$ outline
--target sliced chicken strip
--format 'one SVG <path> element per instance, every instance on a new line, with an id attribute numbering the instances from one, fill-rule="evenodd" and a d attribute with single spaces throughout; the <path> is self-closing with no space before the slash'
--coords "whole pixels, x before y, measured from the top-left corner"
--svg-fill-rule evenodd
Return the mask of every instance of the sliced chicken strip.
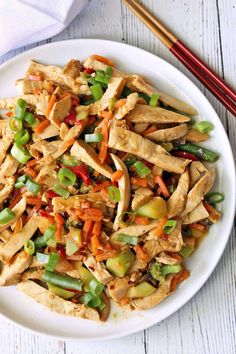
<path id="1" fill-rule="evenodd" d="M 0 233 L 5 230 L 10 226 L 15 223 L 15 222 L 24 212 L 26 208 L 26 197 L 23 195 L 21 200 L 12 208 L 12 211 L 15 213 L 15 217 L 10 221 L 6 224 L 2 225 L 0 225 Z"/>
<path id="2" fill-rule="evenodd" d="M 171 172 L 180 173 L 180 174 L 184 172 L 185 167 L 189 164 L 190 160 L 177 158 L 169 155 L 164 148 L 137 134 L 128 130 L 116 126 L 112 126 L 110 132 L 108 146 L 115 149 L 133 154 L 138 156 L 160 167 L 164 170 Z"/>
<path id="3" fill-rule="evenodd" d="M 101 262 L 96 262 L 95 258 L 93 256 L 89 256 L 84 262 L 84 263 L 89 270 L 94 276 L 97 280 L 106 285 L 108 283 L 114 278 L 106 269 Z"/>
<path id="4" fill-rule="evenodd" d="M 115 232 L 110 236 L 110 240 L 115 241 L 118 234 L 119 235 L 121 233 L 123 234 L 130 235 L 138 237 L 143 235 L 153 229 L 158 226 L 159 221 L 152 221 L 147 225 L 137 225 L 139 224 L 129 226 L 121 229 Z"/>
<path id="5" fill-rule="evenodd" d="M 43 140 L 50 138 L 55 137 L 59 135 L 59 131 L 57 127 L 52 124 L 49 125 L 49 126 L 45 128 L 42 132 L 37 134 L 35 133 L 33 133 L 32 138 L 34 142 L 40 141 Z"/>
<path id="6" fill-rule="evenodd" d="M 4 230 L 0 233 L 0 240 L 4 242 L 5 244 L 12 236 L 12 232 L 8 229 Z"/>
<path id="7" fill-rule="evenodd" d="M 135 309 L 140 311 L 143 310 L 147 310 L 152 308 L 158 304 L 162 301 L 167 297 L 169 296 L 170 292 L 170 288 L 171 284 L 172 276 L 168 276 L 165 282 L 159 284 L 157 291 L 153 293 L 153 294 L 143 298 L 134 299 L 130 301 L 130 305 Z"/>
<path id="8" fill-rule="evenodd" d="M 207 168 L 199 161 L 193 161 L 190 165 L 189 171 L 190 175 L 190 187 L 194 187 L 193 186 L 199 179 L 203 173 L 207 172 Z"/>
<path id="9" fill-rule="evenodd" d="M 42 278 L 42 277 L 44 270 L 42 269 L 32 270 L 32 268 L 29 268 L 29 270 L 26 270 L 21 276 L 21 281 L 32 280 L 41 280 Z"/>
<path id="10" fill-rule="evenodd" d="M 189 173 L 187 169 L 180 177 L 178 183 L 176 190 L 173 193 L 170 197 L 167 202 L 168 218 L 171 218 L 180 214 L 184 209 L 189 188 L 190 179 L 189 178 Z"/>
<path id="11" fill-rule="evenodd" d="M 120 158 L 113 154 L 110 154 L 111 157 L 115 165 L 116 169 L 122 171 L 123 175 L 122 176 L 118 181 L 118 184 L 120 192 L 120 200 L 118 204 L 117 209 L 116 216 L 113 224 L 113 228 L 115 231 L 118 230 L 119 226 L 119 219 L 121 216 L 129 207 L 131 195 L 130 190 L 131 190 L 130 185 L 130 180 L 128 171 L 126 166 Z"/>
<path id="12" fill-rule="evenodd" d="M 163 108 L 157 107 L 148 106 L 140 104 L 137 104 L 133 110 L 128 114 L 127 113 L 126 119 L 133 123 L 142 124 L 146 123 L 153 124 L 177 123 L 184 123 L 190 121 L 190 118 Z"/>
<path id="13" fill-rule="evenodd" d="M 88 319 L 92 320 L 99 321 L 99 315 L 97 310 L 87 307 L 83 304 L 76 304 L 72 302 L 65 300 L 58 296 L 52 293 L 43 287 L 39 285 L 33 281 L 27 280 L 28 281 L 21 282 L 17 285 L 17 289 L 35 300 L 49 309 L 60 314 Z"/>
<path id="14" fill-rule="evenodd" d="M 101 163 L 94 149 L 83 141 L 79 140 L 74 143 L 71 149 L 71 155 L 76 157 L 77 158 L 81 161 L 95 169 L 95 170 L 103 175 L 108 178 L 111 179 L 112 174 L 113 172 L 111 168 L 111 167 L 104 163 L 104 164 Z"/>
<path id="15" fill-rule="evenodd" d="M 133 197 L 131 206 L 133 210 L 135 210 L 139 208 L 141 206 L 148 202 L 152 197 L 154 193 L 148 188 L 143 187 L 139 187 L 135 192 Z"/>
<path id="16" fill-rule="evenodd" d="M 145 135 L 145 137 L 153 141 L 158 142 L 166 142 L 176 140 L 186 135 L 188 128 L 187 124 L 182 124 L 175 127 L 163 129 L 159 129 L 152 133 Z"/>
<path id="17" fill-rule="evenodd" d="M 138 99 L 138 94 L 136 93 L 132 93 L 126 98 L 125 103 L 124 105 L 120 107 L 116 110 L 115 110 L 114 114 L 114 118 L 118 119 L 122 119 L 124 117 L 131 111 L 134 109 L 137 103 Z"/>
<path id="18" fill-rule="evenodd" d="M 1 164 L 6 156 L 6 154 L 13 141 L 13 137 L 14 135 L 12 131 L 7 127 L 6 127 L 3 132 L 3 136 L 0 140 L 0 164 Z"/>
<path id="19" fill-rule="evenodd" d="M 50 141 L 42 140 L 44 141 L 39 141 L 32 144 L 30 146 L 29 150 L 32 156 L 37 159 L 40 159 L 41 155 L 46 156 L 50 156 L 57 152 L 61 143 L 59 140 L 54 141 Z"/>
<path id="20" fill-rule="evenodd" d="M 182 224 L 190 224 L 195 223 L 208 217 L 209 215 L 208 211 L 207 211 L 202 202 L 199 205 L 183 218 L 182 222 L 184 223 Z"/>
<path id="21" fill-rule="evenodd" d="M 70 95 L 67 95 L 61 99 L 54 104 L 52 109 L 48 117 L 51 122 L 59 129 L 61 124 L 64 120 L 69 112 L 70 112 L 71 106 L 71 99 Z"/>
<path id="22" fill-rule="evenodd" d="M 81 207 L 81 203 L 88 201 L 92 203 L 94 207 L 101 204 L 101 203 L 105 204 L 105 199 L 101 193 L 91 193 L 87 194 L 84 194 L 72 196 L 70 196 L 66 199 L 59 197 L 57 197 L 53 198 L 52 202 L 54 209 L 54 213 L 58 213 L 63 212 L 69 209 L 73 208 L 77 209 Z"/>
<path id="23" fill-rule="evenodd" d="M 177 259 L 172 257 L 168 254 L 165 252 L 160 252 L 160 253 L 155 259 L 156 261 L 161 263 L 163 264 L 167 264 L 172 265 L 180 263 Z"/>
<path id="24" fill-rule="evenodd" d="M 182 217 L 188 214 L 204 199 L 204 195 L 210 190 L 214 183 L 215 177 L 215 170 L 216 169 L 212 168 L 206 172 L 199 180 L 189 192 L 187 196 L 187 198 L 185 208 L 181 215 Z"/>
<path id="25" fill-rule="evenodd" d="M 4 184 L 8 181 L 9 182 L 7 178 L 8 177 L 14 176 L 15 173 L 20 164 L 11 154 L 7 154 L 6 157 L 1 166 L 0 173 L 0 183 Z"/>
<path id="26" fill-rule="evenodd" d="M 14 237 L 9 240 L 0 250 L 0 257 L 4 263 L 8 263 L 17 251 L 19 251 L 24 245 L 26 241 L 30 240 L 36 231 L 38 227 L 38 219 L 37 215 L 33 215 L 20 231 L 14 235 Z"/>
<path id="27" fill-rule="evenodd" d="M 29 105 L 37 108 L 38 113 L 46 114 L 45 113 L 49 102 L 50 96 L 51 95 L 43 94 L 36 95 L 32 94 L 28 94 L 28 95 L 17 96 L 8 98 L 0 98 L 0 109 L 10 109 L 15 107 L 19 98 L 21 98 L 26 101 Z"/>
<path id="28" fill-rule="evenodd" d="M 9 121 L 8 119 L 1 119 L 1 115 L 0 117 L 0 136 L 2 137 L 5 133 L 5 131 L 8 125 Z"/>
<path id="29" fill-rule="evenodd" d="M 7 199 L 12 191 L 14 187 L 14 183 L 15 181 L 14 177 L 9 177 L 8 179 L 7 177 L 6 183 L 3 188 L 3 189 L 0 190 L 0 208 L 3 204 Z"/>
<path id="30" fill-rule="evenodd" d="M 168 239 L 166 240 L 160 237 L 157 238 L 155 235 L 155 231 L 154 230 L 149 232 L 149 235 L 153 235 L 153 239 L 150 240 L 145 243 L 144 247 L 143 247 L 146 253 L 151 257 L 155 257 L 159 252 L 163 251 L 174 252 L 178 252 L 181 248 L 183 244 L 183 240 L 181 230 L 181 222 L 177 220 L 177 224 L 174 230 L 168 235 Z M 150 245 L 155 245 L 155 248 L 150 247 Z"/>
<path id="31" fill-rule="evenodd" d="M 4 264 L 0 274 L 0 286 L 5 286 L 15 284 L 19 281 L 21 277 L 21 273 L 23 273 L 29 266 L 32 260 L 32 256 L 28 255 L 26 252 L 22 251 L 17 254 L 10 265 Z"/>
<path id="32" fill-rule="evenodd" d="M 101 110 L 104 110 L 108 108 L 109 104 L 109 100 L 113 98 L 113 97 L 118 98 L 119 98 L 121 93 L 123 89 L 125 84 L 125 80 L 122 78 L 111 78 L 109 82 L 108 87 L 101 99 Z"/>

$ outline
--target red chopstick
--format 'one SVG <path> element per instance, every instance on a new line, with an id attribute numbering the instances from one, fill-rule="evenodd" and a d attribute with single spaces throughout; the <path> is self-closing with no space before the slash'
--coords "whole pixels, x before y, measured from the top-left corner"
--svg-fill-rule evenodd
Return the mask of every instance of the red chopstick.
<path id="1" fill-rule="evenodd" d="M 173 54 L 182 62 L 195 77 L 199 79 L 207 89 L 215 95 L 215 96 L 231 113 L 236 116 L 236 91 L 232 88 L 210 68 L 170 31 L 156 18 L 136 0 L 123 0 L 126 5 L 131 9 L 162 42 L 170 51 Z"/>

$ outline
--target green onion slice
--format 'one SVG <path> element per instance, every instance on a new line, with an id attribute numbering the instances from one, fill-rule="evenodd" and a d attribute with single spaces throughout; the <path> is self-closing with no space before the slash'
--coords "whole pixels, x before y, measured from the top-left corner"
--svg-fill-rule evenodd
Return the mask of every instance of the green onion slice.
<path id="1" fill-rule="evenodd" d="M 116 240 L 117 238 L 117 241 L 123 242 L 123 243 L 131 245 L 137 245 L 138 241 L 138 238 L 135 236 L 125 234 L 121 233 L 119 235 L 118 233 Z"/>
<path id="2" fill-rule="evenodd" d="M 179 252 L 179 253 L 183 258 L 187 258 L 188 257 L 194 252 L 195 248 L 191 246 L 185 245 L 187 246 L 183 246 Z"/>
<path id="3" fill-rule="evenodd" d="M 49 260 L 46 266 L 46 270 L 52 272 L 53 272 L 59 260 L 59 255 L 57 253 L 53 252 L 50 255 Z"/>
<path id="4" fill-rule="evenodd" d="M 85 134 L 85 142 L 101 142 L 103 139 L 103 135 L 100 133 L 95 134 L 95 133 L 93 134 Z"/>
<path id="5" fill-rule="evenodd" d="M 57 244 L 57 242 L 55 238 L 53 237 L 49 238 L 49 240 L 47 242 L 47 246 L 54 248 L 56 248 Z"/>
<path id="6" fill-rule="evenodd" d="M 94 279 L 90 281 L 89 286 L 90 291 L 93 295 L 98 296 L 101 294 L 104 288 L 104 285 L 96 279 Z"/>
<path id="7" fill-rule="evenodd" d="M 169 220 L 164 224 L 163 229 L 164 233 L 169 234 L 174 230 L 177 224 L 177 221 L 175 220 L 171 220 L 171 219 Z"/>
<path id="8" fill-rule="evenodd" d="M 115 203 L 120 201 L 121 199 L 120 191 L 118 187 L 112 186 L 110 186 L 107 188 L 109 197 L 112 202 L 116 202 Z"/>
<path id="9" fill-rule="evenodd" d="M 10 208 L 7 208 L 3 209 L 0 213 L 0 224 L 2 225 L 6 224 L 13 219 L 14 219 L 15 215 L 15 214 Z"/>
<path id="10" fill-rule="evenodd" d="M 15 134 L 14 139 L 15 140 L 17 144 L 22 145 L 26 144 L 30 139 L 30 135 L 27 129 L 23 129 L 21 130 Z"/>
<path id="11" fill-rule="evenodd" d="M 32 240 L 28 240 L 24 245 L 24 250 L 27 254 L 32 255 L 34 254 L 35 250 L 35 246 L 33 241 Z"/>
<path id="12" fill-rule="evenodd" d="M 125 225 L 129 225 L 133 223 L 135 218 L 135 213 L 131 212 L 123 212 L 118 219 L 121 224 Z M 129 217 L 129 220 L 127 221 L 124 220 L 125 217 Z"/>
<path id="13" fill-rule="evenodd" d="M 55 184 L 53 187 L 53 191 L 59 195 L 66 199 L 69 197 L 70 193 L 70 192 L 65 189 L 59 184 Z"/>
<path id="14" fill-rule="evenodd" d="M 69 154 L 65 154 L 60 158 L 60 162 L 64 165 L 66 166 L 73 167 L 79 165 L 79 163 L 77 159 L 73 156 L 72 156 Z"/>
<path id="15" fill-rule="evenodd" d="M 11 154 L 16 160 L 22 164 L 24 164 L 31 158 L 31 154 L 28 151 L 28 150 L 21 146 L 16 143 L 15 142 L 11 150 Z"/>
<path id="16" fill-rule="evenodd" d="M 137 159 L 133 156 L 130 157 L 124 161 L 125 164 L 127 168 L 131 167 L 135 162 L 136 160 Z"/>
<path id="17" fill-rule="evenodd" d="M 140 177 L 144 177 L 150 173 L 151 173 L 151 171 L 144 163 L 140 161 L 136 161 L 133 165 L 134 168 L 137 173 Z"/>
<path id="18" fill-rule="evenodd" d="M 219 203 L 223 201 L 224 199 L 224 197 L 222 193 L 216 192 L 210 192 L 205 195 L 205 199 L 208 203 L 213 204 Z"/>
<path id="19" fill-rule="evenodd" d="M 50 257 L 49 255 L 44 253 L 36 252 L 36 260 L 41 263 L 45 264 L 48 263 Z"/>
<path id="20" fill-rule="evenodd" d="M 36 120 L 35 116 L 31 113 L 30 112 L 26 112 L 24 118 L 24 119 L 30 126 L 34 124 Z"/>
<path id="21" fill-rule="evenodd" d="M 9 126 L 12 131 L 14 132 L 18 132 L 22 129 L 23 125 L 22 121 L 13 117 L 11 118 L 10 118 L 9 122 Z"/>
<path id="22" fill-rule="evenodd" d="M 103 96 L 103 92 L 102 88 L 100 84 L 97 84 L 90 86 L 90 89 L 93 97 L 95 101 L 97 101 Z"/>
<path id="23" fill-rule="evenodd" d="M 31 179 L 29 178 L 26 182 L 26 184 L 25 185 L 28 190 L 35 195 L 37 195 L 39 192 L 41 188 L 40 184 L 39 184 Z"/>
<path id="24" fill-rule="evenodd" d="M 50 225 L 46 230 L 43 235 L 38 237 L 34 240 L 35 246 L 38 249 L 44 247 L 48 246 L 47 245 L 48 240 L 54 236 L 56 230 L 56 226 L 54 225 Z"/>
<path id="25" fill-rule="evenodd" d="M 70 256 L 74 254 L 78 251 L 79 248 L 78 245 L 74 244 L 76 243 L 71 240 L 72 239 L 67 238 L 66 241 L 66 255 L 69 256 Z"/>
<path id="26" fill-rule="evenodd" d="M 200 132 L 203 133 L 208 133 L 214 129 L 214 125 L 211 123 L 207 121 L 200 121 L 202 122 L 198 122 L 193 125 L 193 129 L 194 128 Z"/>
<path id="27" fill-rule="evenodd" d="M 93 308 L 100 306 L 102 301 L 99 296 L 96 296 L 94 295 L 90 292 L 86 293 L 82 296 L 82 302 L 87 306 Z"/>
<path id="28" fill-rule="evenodd" d="M 26 101 L 22 99 L 18 99 L 17 102 L 15 114 L 15 116 L 17 119 L 24 120 L 25 113 L 26 111 L 27 103 Z"/>
<path id="29" fill-rule="evenodd" d="M 45 270 L 45 271 L 42 276 L 42 280 L 48 282 L 53 283 L 51 284 L 57 285 L 63 288 L 70 289 L 79 290 L 77 291 L 82 291 L 83 287 L 83 283 L 81 280 L 73 278 L 69 276 L 65 276 L 52 272 Z"/>
<path id="30" fill-rule="evenodd" d="M 66 186 L 73 186 L 75 184 L 76 180 L 76 176 L 70 169 L 66 168 L 61 168 L 58 173 L 57 176 L 60 183 Z"/>
<path id="31" fill-rule="evenodd" d="M 156 107 L 159 99 L 159 95 L 155 93 L 154 92 L 151 96 L 149 103 L 150 106 Z"/>

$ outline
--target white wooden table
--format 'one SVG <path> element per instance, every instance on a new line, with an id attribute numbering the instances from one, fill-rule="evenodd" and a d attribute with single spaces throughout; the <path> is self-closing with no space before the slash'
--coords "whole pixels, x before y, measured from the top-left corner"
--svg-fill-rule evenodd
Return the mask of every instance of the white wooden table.
<path id="1" fill-rule="evenodd" d="M 0 353 L 5 354 L 106 354 L 134 353 L 139 354 L 219 354 L 234 354 L 236 349 L 235 300 L 235 283 L 236 247 L 235 236 L 232 232 L 229 242 L 221 259 L 213 274 L 205 285 L 192 300 L 176 313 L 166 320 L 150 329 L 131 336 L 106 342 L 81 344 L 74 342 L 65 342 L 52 339 L 26 331 L 0 318 Z M 236 83 L 236 0 L 144 0 L 145 4 L 167 24 L 195 51 L 217 72 L 235 87 Z M 100 38 L 126 42 L 152 52 L 165 59 L 181 70 L 196 83 L 208 98 L 221 118 L 229 137 L 234 152 L 236 155 L 236 120 L 195 78 L 178 62 L 130 12 L 125 6 L 121 5 L 120 0 L 90 0 L 89 4 L 67 29 L 58 35 L 45 41 L 11 52 L 0 58 L 0 64 L 21 52 L 30 48 L 47 42 L 63 40 L 73 38 Z"/>

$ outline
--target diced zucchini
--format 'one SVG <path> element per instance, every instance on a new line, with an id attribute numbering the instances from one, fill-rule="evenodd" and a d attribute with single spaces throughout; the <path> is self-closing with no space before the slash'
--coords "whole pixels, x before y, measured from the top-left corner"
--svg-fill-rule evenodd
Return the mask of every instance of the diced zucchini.
<path id="1" fill-rule="evenodd" d="M 116 256 L 107 260 L 106 265 L 107 269 L 114 275 L 122 278 L 126 273 L 133 263 L 135 258 L 135 256 L 132 251 L 128 248 L 127 248 Z"/>
<path id="2" fill-rule="evenodd" d="M 187 246 L 183 246 L 179 252 L 179 253 L 183 258 L 187 258 L 188 257 L 194 252 L 195 248 L 191 246 L 185 245 Z"/>
<path id="3" fill-rule="evenodd" d="M 153 294 L 157 289 L 152 285 L 145 281 L 135 286 L 131 287 L 128 291 L 127 293 L 127 297 L 132 298 L 140 298 L 149 296 Z"/>
<path id="4" fill-rule="evenodd" d="M 136 213 L 141 216 L 145 216 L 148 217 L 152 219 L 159 219 L 167 215 L 167 210 L 166 201 L 160 197 L 154 197 L 153 199 L 144 205 L 140 207 L 136 210 Z"/>

